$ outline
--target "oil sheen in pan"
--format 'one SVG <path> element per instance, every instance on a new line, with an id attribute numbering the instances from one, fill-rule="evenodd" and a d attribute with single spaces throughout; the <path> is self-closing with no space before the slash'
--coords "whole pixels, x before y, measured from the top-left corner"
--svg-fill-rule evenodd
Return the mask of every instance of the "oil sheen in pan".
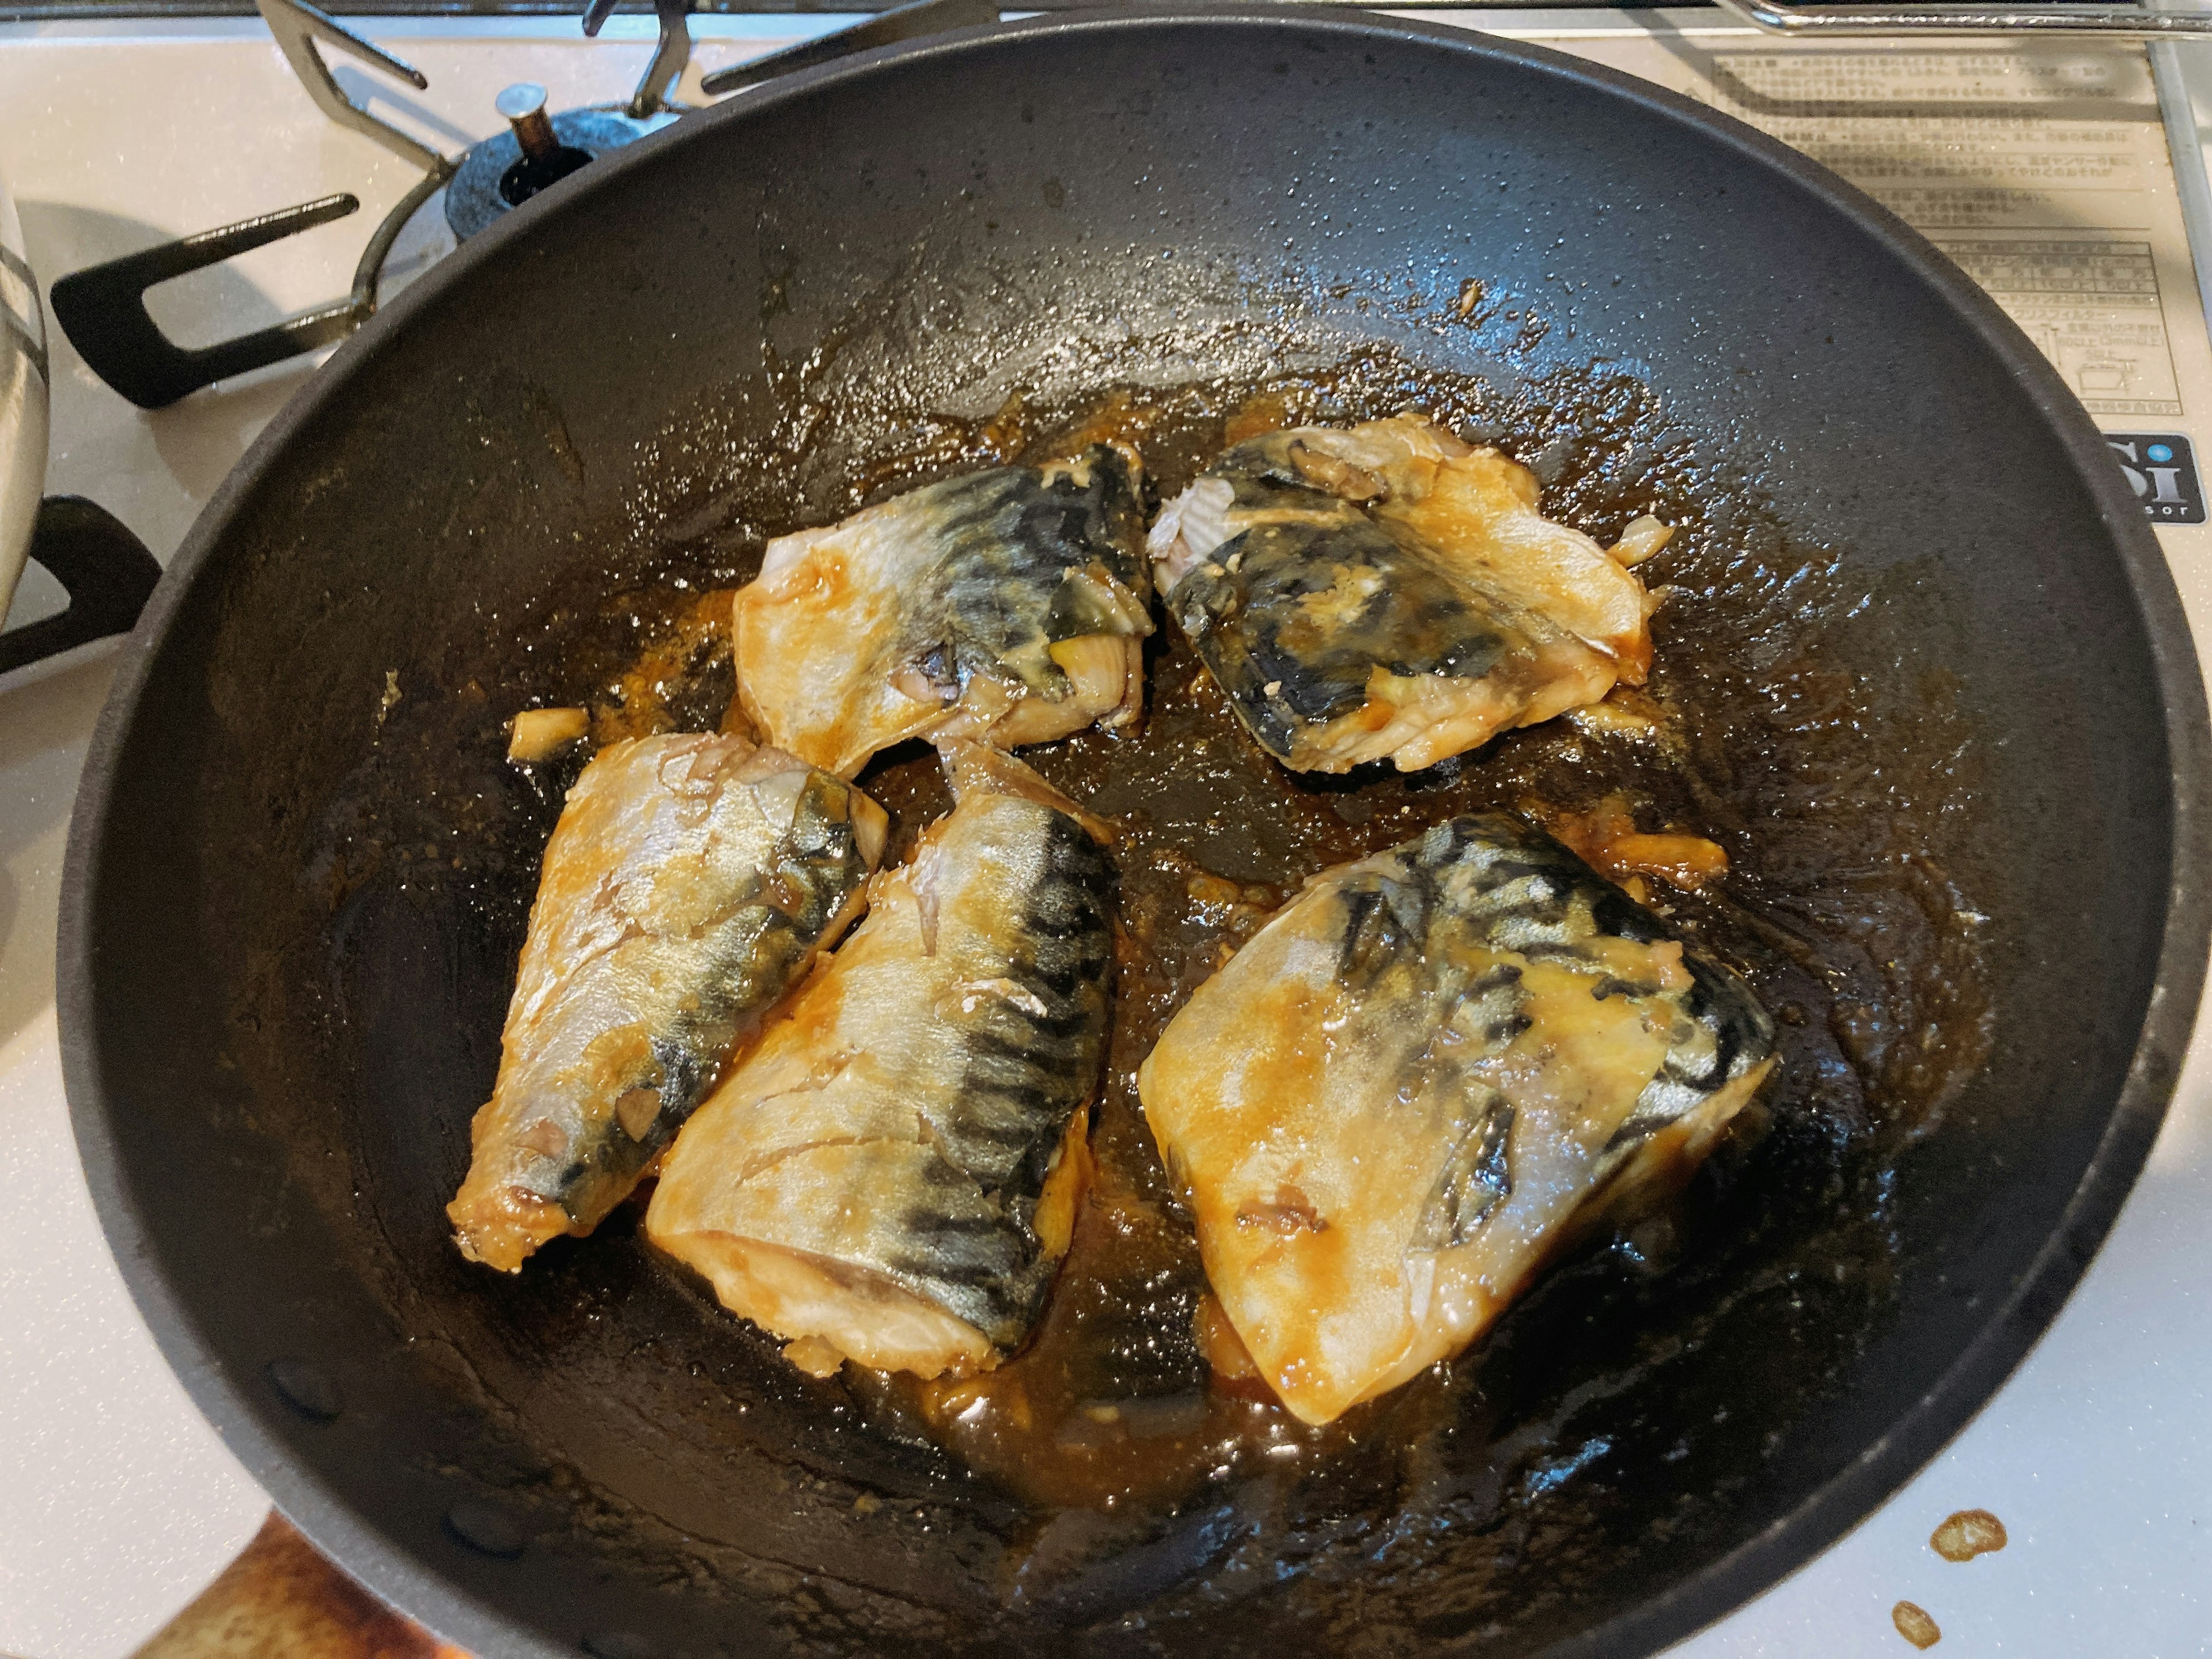
<path id="1" fill-rule="evenodd" d="M 718 593 L 751 574 L 762 538 L 950 473 L 1111 434 L 1138 440 L 1158 489 L 1178 491 L 1227 440 L 1260 423 L 1374 418 L 1412 406 L 1528 460 L 1545 481 L 1545 510 L 1606 541 L 1644 511 L 1682 531 L 1644 574 L 1678 589 L 1653 623 L 1658 655 L 1641 723 L 1550 722 L 1424 774 L 1288 775 L 1249 742 L 1172 625 L 1150 644 L 1146 726 L 1136 735 L 1085 734 L 1025 756 L 1057 787 L 1121 823 L 1122 928 L 1113 1047 L 1093 1135 L 1099 1170 L 1043 1326 L 1028 1351 L 980 1383 L 934 1387 L 854 1374 L 817 1385 L 643 1246 L 627 1212 L 503 1286 L 518 1325 L 568 1327 L 600 1297 L 644 1297 L 678 1324 L 659 1343 L 735 1405 L 730 1425 L 868 1516 L 897 1503 L 1004 1540 L 1001 1606 L 1086 1620 L 1146 1600 L 1164 1617 L 1260 1585 L 1292 1560 L 1319 1595 L 1389 1561 L 1406 1620 L 1424 1620 L 1421 1585 L 1450 1575 L 1453 1615 L 1513 1623 L 1535 1604 L 1521 1565 L 1540 1536 L 1639 1527 L 1649 1510 L 1621 1501 L 1613 1470 L 1662 1467 L 1690 1494 L 1756 1457 L 1765 1397 L 1802 1399 L 1802 1380 L 1842 1359 L 1878 1324 L 1888 1294 L 1887 1166 L 1981 1060 L 1987 1016 L 1973 908 L 1944 876 L 1946 807 L 1971 791 L 1963 720 L 1941 675 L 1879 684 L 1821 666 L 1868 596 L 1834 557 L 1790 544 L 1735 486 L 1668 445 L 1654 400 L 1636 381 L 1568 374 L 1525 382 L 1512 398 L 1375 347 L 1322 370 L 1006 405 L 986 420 L 905 419 L 871 447 L 854 444 L 834 491 L 745 445 L 689 535 L 659 544 L 647 562 L 574 570 L 471 674 L 478 736 L 402 704 L 386 732 L 387 754 L 474 740 L 496 757 L 495 717 L 527 702 L 589 704 L 596 740 L 715 722 L 732 687 Z M 1710 1165 L 1679 1210 L 1555 1270 L 1474 1351 L 1318 1431 L 1264 1403 L 1209 1389 L 1194 1328 L 1204 1285 L 1193 1241 L 1137 1109 L 1134 1070 L 1187 992 L 1310 872 L 1397 842 L 1448 814 L 1498 808 L 1580 809 L 1626 792 L 1644 828 L 1675 824 L 1723 843 L 1733 873 L 1705 893 L 1658 895 L 1704 945 L 1743 972 L 1783 1024 L 1784 1070 L 1767 1133 Z M 507 775 L 464 809 L 447 801 L 362 838 L 350 870 L 391 846 L 443 836 L 463 865 L 417 877 L 465 884 L 497 957 L 519 946 L 536 865 L 574 763 Z M 1755 1323 L 1789 1389 L 1739 1371 L 1723 1400 L 1649 1332 L 1723 1316 Z M 893 814 L 892 859 L 948 801 L 933 756 L 910 748 L 882 756 L 860 781 Z M 1901 802 L 1868 769 L 1869 744 L 1923 784 Z M 641 1389 L 663 1389 L 651 1352 L 633 1358 Z M 1626 1577 L 1604 1587 L 1609 1603 L 1639 1593 Z"/>

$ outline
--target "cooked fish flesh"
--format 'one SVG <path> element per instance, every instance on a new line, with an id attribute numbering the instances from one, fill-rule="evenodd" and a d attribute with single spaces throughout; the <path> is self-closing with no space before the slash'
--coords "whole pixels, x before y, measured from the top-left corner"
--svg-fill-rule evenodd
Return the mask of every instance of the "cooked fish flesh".
<path id="1" fill-rule="evenodd" d="M 908 738 L 977 738 L 1003 748 L 1050 740 L 1097 722 L 1111 727 L 1135 720 L 1142 708 L 1142 639 L 1151 633 L 1150 584 L 1142 553 L 1141 467 L 1133 450 L 1102 444 L 1041 468 L 1005 466 L 924 487 L 831 526 L 772 540 L 759 577 L 735 596 L 735 636 L 741 708 L 768 740 L 840 776 L 853 776 L 874 752 Z"/>
<path id="2" fill-rule="evenodd" d="M 1495 450 L 1473 448 L 1433 422 L 1407 415 L 1346 428 L 1311 427 L 1277 432 L 1234 446 L 1159 515 L 1148 540 L 1158 586 L 1243 722 L 1266 750 L 1294 769 L 1337 772 L 1386 757 L 1401 770 L 1417 770 L 1517 727 L 1601 700 L 1617 681 L 1641 684 L 1651 660 L 1648 617 L 1656 604 L 1628 568 L 1665 543 L 1666 529 L 1647 520 L 1611 554 L 1583 534 L 1541 517 L 1534 474 Z"/>
<path id="3" fill-rule="evenodd" d="M 793 1363 L 825 1375 L 845 1360 L 928 1376 L 990 1370 L 1031 1329 L 1068 1240 L 1086 1160 L 1087 1116 L 1107 1042 L 1115 870 L 1080 813 L 1018 762 L 962 743 L 949 750 L 957 805 L 926 832 L 910 861 L 875 878 L 866 921 L 685 1127 L 668 1158 L 646 1218 L 648 1238 L 707 1277 L 724 1305 L 786 1340 Z"/>
<path id="4" fill-rule="evenodd" d="M 1320 875 L 1185 1004 L 1139 1069 L 1141 1104 L 1170 1173 L 1188 1191 L 1207 1277 L 1231 1326 L 1277 1396 L 1305 1422 L 1322 1424 L 1462 1349 L 1487 1328 L 1552 1254 L 1612 1207 L 1687 1176 L 1773 1066 L 1773 1023 L 1738 978 L 1668 935 L 1662 923 L 1550 837 L 1501 815 L 1446 820 L 1404 846 Z"/>
<path id="5" fill-rule="evenodd" d="M 547 848 L 503 1036 L 503 1054 L 492 1099 L 473 1118 L 471 1168 L 447 1212 L 465 1255 L 509 1272 L 551 1237 L 588 1232 L 631 1191 L 716 1079 L 730 1052 L 750 1036 L 859 911 L 888 827 L 883 810 L 849 783 L 738 736 L 664 735 L 614 744 L 592 758 L 569 794 Z"/>

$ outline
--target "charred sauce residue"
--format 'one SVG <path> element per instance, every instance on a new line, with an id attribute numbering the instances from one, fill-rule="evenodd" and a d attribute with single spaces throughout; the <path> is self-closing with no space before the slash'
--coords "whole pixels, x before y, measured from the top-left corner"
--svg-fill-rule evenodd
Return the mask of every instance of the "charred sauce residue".
<path id="1" fill-rule="evenodd" d="M 503 766 L 498 723 L 529 703 L 587 705 L 596 739 L 717 725 L 731 696 L 725 593 L 756 571 L 764 540 L 952 473 L 1117 436 L 1138 445 L 1158 494 L 1178 492 L 1227 441 L 1280 423 L 1367 420 L 1412 407 L 1532 465 L 1545 484 L 1544 511 L 1607 542 L 1648 512 L 1680 532 L 1640 574 L 1668 593 L 1650 684 L 1592 719 L 1550 721 L 1416 775 L 1370 769 L 1341 780 L 1289 774 L 1255 749 L 1170 621 L 1148 643 L 1146 722 L 1133 734 L 1088 733 L 1024 754 L 1053 784 L 1117 823 L 1122 897 L 1114 1036 L 1091 1138 L 1097 1172 L 1047 1314 L 1029 1348 L 985 1377 L 934 1384 L 846 1370 L 826 1410 L 925 1473 L 903 1498 L 847 1486 L 840 1511 L 871 1526 L 910 1513 L 921 1489 L 965 1516 L 1012 1498 L 1025 1522 L 968 1520 L 1005 1540 L 1000 1605 L 1055 1619 L 1183 1619 L 1188 1639 L 1231 1631 L 1241 1599 L 1297 1578 L 1349 1641 L 1361 1607 L 1388 1591 L 1395 1624 L 1436 1642 L 1543 1618 L 1522 1563 L 1542 1554 L 1547 1595 L 1576 1595 L 1576 1561 L 1607 1562 L 1602 1599 L 1619 1603 L 1670 1578 L 1668 1536 L 1701 1536 L 1788 1425 L 1765 1402 L 1807 1398 L 1806 1376 L 1842 1364 L 1888 1305 L 1890 1166 L 1983 1061 L 1990 1036 L 1980 916 L 1945 871 L 1946 837 L 1972 786 L 1972 732 L 1941 672 L 1880 678 L 1836 665 L 1915 580 L 1910 569 L 1856 582 L 1848 560 L 1794 543 L 1667 428 L 1640 382 L 1585 368 L 1496 387 L 1370 345 L 1325 368 L 1098 391 L 1077 398 L 1010 397 L 981 417 L 823 406 L 793 368 L 774 421 L 731 423 L 714 465 L 696 422 L 677 428 L 646 468 L 694 480 L 678 498 L 651 502 L 647 540 L 565 576 L 515 627 L 504 668 L 466 681 L 491 763 Z M 1744 975 L 1782 1023 L 1783 1066 L 1757 1126 L 1711 1160 L 1679 1207 L 1554 1269 L 1470 1352 L 1316 1431 L 1218 1364 L 1193 1231 L 1138 1109 L 1135 1069 L 1187 995 L 1313 872 L 1404 841 L 1446 815 L 1496 808 L 1710 838 L 1726 853 L 1725 876 L 1650 891 L 1674 922 Z M 517 770 L 434 832 L 400 823 L 336 836 L 323 871 L 336 902 L 387 857 L 416 878 L 467 882 L 489 937 L 519 947 L 540 849 L 580 757 Z M 879 757 L 859 780 L 893 815 L 893 858 L 950 802 L 933 755 L 914 744 Z M 726 1376 L 787 1373 L 773 1345 L 692 1288 L 701 1328 L 731 1354 Z M 1723 1375 L 1696 1357 L 1706 1334 L 1732 1320 L 1767 1334 Z M 854 1477 L 819 1448 L 790 1454 L 825 1489 Z M 458 877 L 438 872 L 473 840 L 486 849 Z M 606 1236 L 575 1244 L 575 1259 L 629 1245 Z M 1685 1506 L 1653 1505 L 1655 1480 Z"/>

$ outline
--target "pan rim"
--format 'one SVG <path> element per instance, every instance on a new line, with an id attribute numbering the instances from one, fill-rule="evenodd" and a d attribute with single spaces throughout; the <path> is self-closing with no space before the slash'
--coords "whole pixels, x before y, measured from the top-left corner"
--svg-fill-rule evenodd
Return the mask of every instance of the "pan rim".
<path id="1" fill-rule="evenodd" d="M 2125 574 L 2161 696 L 2172 782 L 2171 861 L 2157 970 L 2129 1070 L 2104 1132 L 2054 1231 L 1958 1358 L 1885 1435 L 1763 1532 L 1625 1613 L 1545 1650 L 1548 1659 L 1655 1652 L 1733 1613 L 1814 1559 L 1887 1502 L 1992 1399 L 2055 1319 L 2115 1221 L 2162 1125 L 2197 1013 L 2212 938 L 2212 888 L 2191 880 L 2192 869 L 2212 865 L 2212 730 L 2196 649 L 2170 567 L 2086 410 L 2014 323 L 1922 234 L 1838 175 L 1750 126 L 1651 82 L 1554 50 L 1443 23 L 1322 6 L 1185 3 L 1170 9 L 1109 7 L 978 26 L 865 52 L 787 76 L 696 113 L 604 160 L 568 191 L 510 213 L 381 309 L 270 420 L 198 517 L 123 651 L 87 756 L 70 824 L 61 888 L 56 982 L 64 1086 L 82 1164 L 106 1241 L 138 1310 L 195 1406 L 289 1519 L 374 1592 L 483 1656 L 569 1652 L 506 1615 L 366 1521 L 264 1423 L 273 1409 L 228 1369 L 140 1220 L 125 1176 L 93 1034 L 99 997 L 90 927 L 121 775 L 118 763 L 143 693 L 191 588 L 219 551 L 234 518 L 294 437 L 349 386 L 410 318 L 509 242 L 605 190 L 687 134 L 811 95 L 819 88 L 1006 42 L 1100 33 L 1221 26 L 1418 42 L 1520 67 L 1613 96 L 1725 146 L 1807 194 L 1884 247 L 1938 296 L 2025 390 L 2092 492 Z"/>

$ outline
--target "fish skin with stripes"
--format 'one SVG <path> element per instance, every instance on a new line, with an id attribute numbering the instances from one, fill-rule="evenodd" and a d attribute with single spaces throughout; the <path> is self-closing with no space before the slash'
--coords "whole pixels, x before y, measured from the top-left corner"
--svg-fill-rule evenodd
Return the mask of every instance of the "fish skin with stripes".
<path id="1" fill-rule="evenodd" d="M 853 777 L 875 752 L 908 738 L 983 740 L 1002 750 L 1055 739 L 1096 723 L 1110 729 L 1134 723 L 1144 702 L 1143 640 L 1154 630 L 1143 543 L 1143 468 L 1135 451 L 1104 443 L 1039 467 L 1004 465 L 912 489 L 833 525 L 777 538 L 768 544 L 758 578 L 734 595 L 732 617 L 739 708 L 746 721 L 782 748 L 841 776 Z"/>
<path id="2" fill-rule="evenodd" d="M 509 1273 L 553 1237 L 588 1233 L 635 1189 L 738 1049 L 857 915 L 888 831 L 884 811 L 857 788 L 779 751 L 733 735 L 695 732 L 620 741 L 597 753 L 570 792 L 548 847 L 508 1012 L 494 1097 L 472 1119 L 471 1169 L 447 1212 L 465 1257 Z"/>
<path id="3" fill-rule="evenodd" d="M 1772 1070 L 1776 1027 L 1747 988 L 1547 835 L 1505 815 L 1470 815 L 1440 822 L 1416 841 L 1321 874 L 1188 1000 L 1139 1069 L 1142 1106 L 1171 1176 L 1188 1194 L 1211 1288 L 1250 1357 L 1285 1406 L 1309 1423 L 1326 1423 L 1467 1347 L 1562 1249 L 1684 1182 Z"/>
<path id="4" fill-rule="evenodd" d="M 1618 684 L 1642 684 L 1652 659 L 1648 619 L 1658 603 L 1631 568 L 1664 545 L 1673 532 L 1648 516 L 1633 522 L 1611 550 L 1541 514 L 1535 475 L 1495 449 L 1474 448 L 1444 427 L 1411 413 L 1347 428 L 1303 427 L 1237 443 L 1161 511 L 1147 538 L 1157 586 L 1242 723 L 1263 749 L 1293 769 L 1340 773 L 1379 758 L 1410 772 L 1483 745 L 1499 732 L 1599 702 Z"/>
<path id="5" fill-rule="evenodd" d="M 649 1240 L 704 1275 L 724 1305 L 782 1340 L 794 1364 L 825 1376 L 846 1361 L 930 1376 L 987 1371 L 1022 1343 L 1040 1314 L 1070 1233 L 1087 1165 L 1085 1139 L 1109 1033 L 1116 874 L 1097 823 L 1011 757 L 963 743 L 945 750 L 957 804 L 923 835 L 911 859 L 875 878 L 865 921 L 690 1122 L 670 1154 L 646 1219 Z"/>

